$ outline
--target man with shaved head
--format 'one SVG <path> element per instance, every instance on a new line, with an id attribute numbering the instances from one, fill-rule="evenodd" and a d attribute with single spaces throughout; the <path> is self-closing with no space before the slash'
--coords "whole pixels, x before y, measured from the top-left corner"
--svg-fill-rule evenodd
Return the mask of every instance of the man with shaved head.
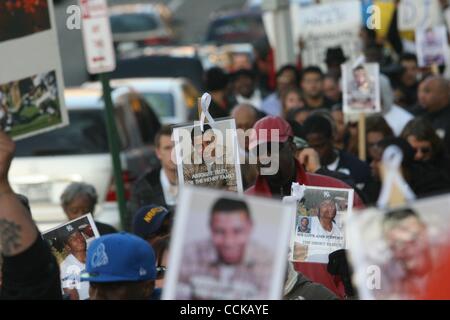
<path id="1" fill-rule="evenodd" d="M 245 131 L 252 128 L 254 124 L 255 124 L 259 117 L 256 108 L 251 105 L 246 103 L 241 103 L 243 104 L 237 104 L 232 111 L 231 115 L 236 121 L 236 125 L 237 129 L 241 129 Z"/>
<path id="2" fill-rule="evenodd" d="M 236 105 L 232 111 L 231 116 L 235 119 L 236 123 L 236 128 L 241 130 L 238 130 L 238 141 L 240 146 L 241 152 L 244 151 L 243 154 L 245 154 L 245 161 L 241 161 L 241 170 L 244 186 L 245 189 L 251 186 L 255 182 L 257 174 L 257 169 L 255 164 L 249 163 L 249 157 L 248 153 L 249 143 L 249 138 L 246 139 L 246 135 L 245 132 L 253 128 L 253 126 L 259 118 L 259 113 L 256 108 L 249 104 L 244 103 Z"/>
<path id="3" fill-rule="evenodd" d="M 419 86 L 418 97 L 418 101 L 424 112 L 424 117 L 428 119 L 432 124 L 438 136 L 445 140 L 448 150 L 450 150 L 450 86 L 449 81 L 440 76 L 434 76 L 425 79 Z"/>

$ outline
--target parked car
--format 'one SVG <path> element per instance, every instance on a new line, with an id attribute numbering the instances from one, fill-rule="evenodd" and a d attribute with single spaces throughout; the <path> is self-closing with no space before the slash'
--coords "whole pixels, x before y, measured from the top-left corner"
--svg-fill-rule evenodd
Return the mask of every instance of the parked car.
<path id="1" fill-rule="evenodd" d="M 210 20 L 205 39 L 206 43 L 213 43 L 219 45 L 237 43 L 252 43 L 257 40 L 266 36 L 262 18 L 261 11 L 257 10 L 242 10 L 244 11 L 226 12 L 215 14 L 213 16 Z"/>
<path id="2" fill-rule="evenodd" d="M 30 200 L 33 216 L 41 231 L 54 227 L 67 220 L 60 206 L 59 196 L 69 183 L 76 181 L 83 181 L 94 185 L 99 196 L 95 217 L 101 221 L 120 228 L 120 223 L 114 183 L 111 157 L 109 151 L 102 95 L 102 91 L 98 89 L 75 88 L 64 91 L 70 122 L 69 126 L 18 141 L 16 145 L 16 155 L 11 167 L 10 176 L 13 188 L 16 192 L 26 195 Z M 147 104 L 144 98 L 126 88 L 114 89 L 112 96 L 115 107 L 115 117 L 120 143 L 122 169 L 126 192 L 128 197 L 131 181 L 146 170 L 157 164 L 153 143 L 155 134 L 160 126 L 158 119 Z"/>
<path id="3" fill-rule="evenodd" d="M 182 78 L 129 78 L 127 79 L 119 79 L 111 80 L 110 84 L 112 88 L 122 87 L 126 87 L 139 93 L 146 101 L 159 118 L 162 123 L 167 124 L 176 124 L 188 121 L 188 116 L 191 110 L 197 106 L 196 100 L 199 95 L 198 91 L 194 87 L 189 80 Z M 93 88 L 100 88 L 101 84 L 97 82 L 84 83 L 82 87 Z"/>
<path id="4" fill-rule="evenodd" d="M 134 44 L 139 46 L 168 44 L 175 41 L 175 35 L 173 29 L 171 28 L 167 10 L 162 10 L 157 6 L 150 4 L 126 4 L 124 5 L 114 5 L 109 7 L 111 29 L 113 36 L 113 40 L 116 45 L 123 44 Z"/>
<path id="5" fill-rule="evenodd" d="M 198 57 L 185 57 L 162 55 L 146 55 L 145 54 L 118 60 L 116 69 L 112 72 L 111 77 L 113 79 L 136 78 L 159 78 L 163 77 L 174 78 L 188 78 L 191 82 L 199 92 L 203 92 L 203 69 L 201 61 Z"/>

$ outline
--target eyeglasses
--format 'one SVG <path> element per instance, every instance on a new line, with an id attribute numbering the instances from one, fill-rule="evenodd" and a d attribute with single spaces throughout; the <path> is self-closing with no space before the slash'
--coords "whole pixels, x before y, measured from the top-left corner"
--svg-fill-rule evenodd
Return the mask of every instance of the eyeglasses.
<path id="1" fill-rule="evenodd" d="M 167 269 L 167 267 L 165 266 L 157 266 L 156 269 L 156 278 L 159 279 L 164 278 L 165 273 Z"/>

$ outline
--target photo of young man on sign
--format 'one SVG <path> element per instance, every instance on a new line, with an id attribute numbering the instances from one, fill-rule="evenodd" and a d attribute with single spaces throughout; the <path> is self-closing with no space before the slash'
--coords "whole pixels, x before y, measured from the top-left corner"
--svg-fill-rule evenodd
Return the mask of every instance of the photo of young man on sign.
<path id="1" fill-rule="evenodd" d="M 291 243 L 291 257 L 292 261 L 301 262 L 307 262 L 328 263 L 328 255 L 335 251 L 346 247 L 344 228 L 344 217 L 351 209 L 353 205 L 353 189 L 347 189 L 321 188 L 315 187 L 306 187 L 304 191 L 304 197 L 297 201 L 297 206 L 295 224 L 295 229 L 292 236 Z"/>

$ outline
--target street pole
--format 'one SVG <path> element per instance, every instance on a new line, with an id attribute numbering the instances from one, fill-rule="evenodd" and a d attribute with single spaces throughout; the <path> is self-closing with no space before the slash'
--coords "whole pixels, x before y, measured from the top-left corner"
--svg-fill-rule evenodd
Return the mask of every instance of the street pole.
<path id="1" fill-rule="evenodd" d="M 108 137 L 109 148 L 112 158 L 113 170 L 116 188 L 116 195 L 120 216 L 122 229 L 124 229 L 126 225 L 126 205 L 125 194 L 122 176 L 122 172 L 120 156 L 120 150 L 117 130 L 114 113 L 114 108 L 111 96 L 111 88 L 109 82 L 109 77 L 107 73 L 100 73 L 99 77 L 102 84 L 103 92 L 103 97 L 105 105 L 106 124 Z"/>

